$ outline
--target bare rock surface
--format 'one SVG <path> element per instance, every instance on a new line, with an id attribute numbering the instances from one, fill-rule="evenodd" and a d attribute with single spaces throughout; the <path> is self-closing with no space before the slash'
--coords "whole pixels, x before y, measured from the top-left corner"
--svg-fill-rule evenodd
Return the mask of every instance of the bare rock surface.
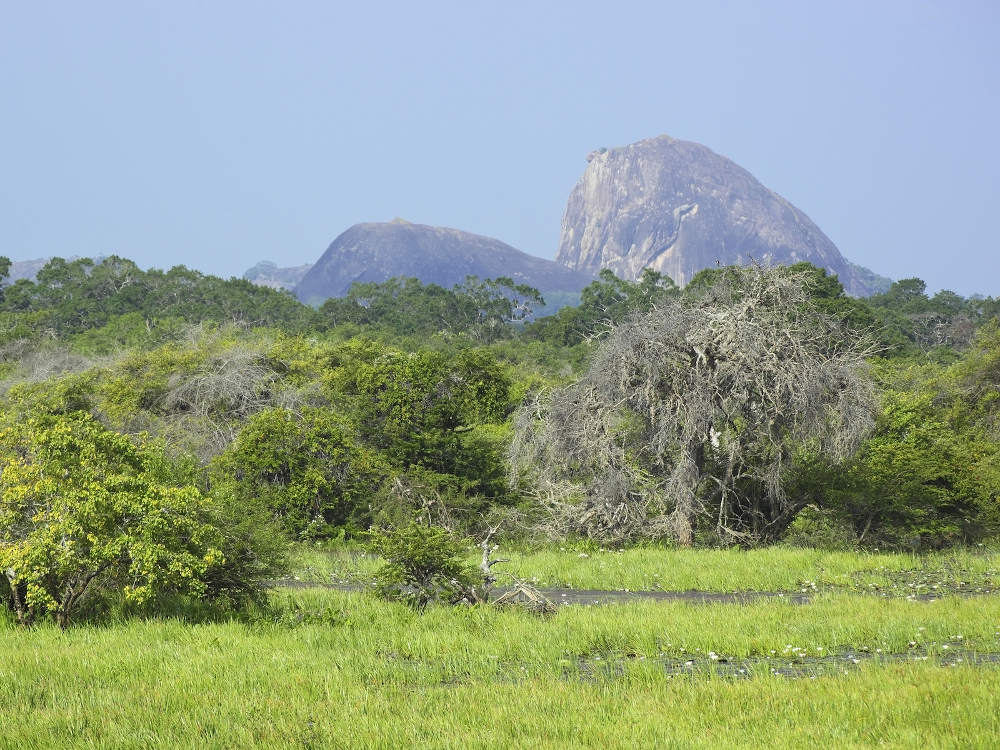
<path id="1" fill-rule="evenodd" d="M 397 218 L 393 222 L 356 224 L 337 237 L 322 256 L 296 285 L 295 292 L 303 302 L 316 303 L 328 298 L 345 295 L 353 282 L 382 282 L 397 276 L 413 277 L 449 288 L 462 282 L 469 275 L 481 278 L 509 277 L 516 283 L 530 285 L 544 292 L 561 291 L 578 292 L 592 280 L 592 274 L 570 269 L 554 262 L 526 254 L 498 240 L 454 229 L 410 223 Z"/>
<path id="2" fill-rule="evenodd" d="M 585 172 L 570 195 L 562 224 L 561 239 L 556 262 L 592 275 L 607 267 L 620 276 L 635 281 L 646 266 L 668 275 L 679 284 L 686 284 L 699 270 L 719 264 L 790 264 L 806 260 L 837 275 L 849 294 L 862 296 L 878 292 L 878 277 L 849 263 L 829 238 L 803 212 L 756 180 L 749 172 L 702 145 L 663 135 L 622 147 L 591 152 Z"/>

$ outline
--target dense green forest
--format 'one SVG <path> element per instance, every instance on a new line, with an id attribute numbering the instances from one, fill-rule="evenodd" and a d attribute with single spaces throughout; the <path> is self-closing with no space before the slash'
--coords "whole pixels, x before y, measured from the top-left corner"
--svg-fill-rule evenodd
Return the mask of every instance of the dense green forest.
<path id="1" fill-rule="evenodd" d="M 86 593 L 98 585 L 140 606 L 168 595 L 192 594 L 237 605 L 261 597 L 263 582 L 282 573 L 288 541 L 354 537 L 373 527 L 431 526 L 472 538 L 490 528 L 513 537 L 591 536 L 598 541 L 718 546 L 781 543 L 850 548 L 923 549 L 984 542 L 1000 531 L 1000 299 L 926 293 L 924 281 L 906 278 L 872 299 L 849 298 L 836 279 L 809 265 L 749 272 L 725 268 L 705 270 L 683 289 L 653 271 L 630 283 L 606 271 L 582 292 L 579 305 L 537 318 L 543 295 L 508 279 L 470 280 L 450 290 L 408 278 L 354 286 L 348 296 L 311 309 L 285 293 L 185 269 L 143 271 L 130 261 L 113 256 L 100 262 L 52 260 L 36 277 L 3 287 L 0 302 L 0 371 L 4 380 L 0 432 L 0 562 L 8 581 L 0 595 L 24 622 L 50 614 L 65 624 Z M 734 401 L 738 373 L 729 372 L 698 443 L 683 425 L 645 424 L 682 379 L 689 389 L 737 358 L 720 343 L 698 344 L 691 336 L 721 336 L 723 323 L 762 332 L 765 319 L 776 327 L 752 340 L 755 362 L 776 361 L 775 372 Z M 571 422 L 553 423 L 561 398 L 581 415 L 616 415 L 594 423 L 612 457 L 599 457 L 558 436 Z M 656 521 L 677 517 L 678 450 L 693 466 L 682 530 Z M 779 372 L 805 349 L 816 379 L 782 385 Z M 871 415 L 850 412 L 843 395 L 848 379 L 871 398 Z M 542 423 L 554 430 L 534 454 L 516 451 Z M 652 376 L 644 367 L 668 342 L 672 353 Z M 838 419 L 856 425 L 849 447 L 831 424 Z M 582 392 L 624 396 L 606 408 Z M 631 513 L 629 524 L 600 518 L 602 511 Z M 562 446 L 558 476 L 540 476 L 557 463 L 548 450 Z M 527 454 L 547 463 L 523 470 Z M 613 387 L 600 378 L 622 372 Z M 749 363 L 742 375 L 766 372 Z"/>

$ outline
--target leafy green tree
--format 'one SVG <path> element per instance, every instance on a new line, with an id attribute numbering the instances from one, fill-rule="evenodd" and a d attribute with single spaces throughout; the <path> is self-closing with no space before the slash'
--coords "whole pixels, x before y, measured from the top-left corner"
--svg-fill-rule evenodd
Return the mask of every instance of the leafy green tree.
<path id="1" fill-rule="evenodd" d="M 61 338 L 110 325 L 118 316 L 139 315 L 151 332 L 161 319 L 185 321 L 189 323 L 215 322 L 247 326 L 274 325 L 286 330 L 308 330 L 319 321 L 314 311 L 298 302 L 291 294 L 261 287 L 240 279 L 223 280 L 178 266 L 166 272 L 157 270 L 144 271 L 128 259 L 113 256 L 97 261 L 87 258 L 70 261 L 55 257 L 39 271 L 35 281 L 22 279 L 6 288 L 0 302 L 0 312 L 14 315 L 15 320 L 31 315 L 36 339 L 43 330 Z M 12 340 L 9 332 L 2 339 Z"/>
<path id="2" fill-rule="evenodd" d="M 94 582 L 120 589 L 128 601 L 143 602 L 168 589 L 198 594 L 205 592 L 204 576 L 214 564 L 223 562 L 217 530 L 203 519 L 207 500 L 195 486 L 177 486 L 161 474 L 156 456 L 123 436 L 110 431 L 85 412 L 42 414 L 20 420 L 13 411 L 6 413 L 0 433 L 0 565 L 9 586 L 12 605 L 20 622 L 28 625 L 41 615 L 52 614 L 61 627 L 65 627 Z"/>
<path id="3" fill-rule="evenodd" d="M 465 350 L 452 357 L 433 351 L 407 353 L 371 344 L 361 344 L 344 349 L 350 355 L 334 373 L 332 379 L 336 389 L 353 399 L 353 415 L 359 436 L 367 444 L 376 448 L 399 466 L 419 465 L 441 473 L 454 473 L 463 460 L 462 434 L 479 422 L 502 422 L 510 408 L 509 397 L 510 382 L 494 358 L 484 351 Z"/>
<path id="4" fill-rule="evenodd" d="M 380 283 L 353 283 L 345 298 L 329 298 L 320 309 L 320 313 L 330 326 L 348 323 L 374 326 L 401 336 L 446 334 L 451 335 L 465 335 L 477 342 L 486 343 L 512 336 L 515 330 L 512 326 L 529 318 L 534 308 L 543 305 L 544 301 L 538 291 L 526 285 L 517 284 L 507 277 L 484 280 L 471 276 L 450 290 L 435 284 L 424 284 L 416 278 L 396 278 Z"/>
<path id="5" fill-rule="evenodd" d="M 376 454 L 356 444 L 340 422 L 327 410 L 306 407 L 300 412 L 280 408 L 268 409 L 249 418 L 230 447 L 217 462 L 214 473 L 216 485 L 239 498 L 254 499 L 279 517 L 288 532 L 305 537 L 322 537 L 330 534 L 334 527 L 366 525 L 369 517 L 371 500 L 388 473 L 388 466 Z"/>
<path id="6" fill-rule="evenodd" d="M 859 542 L 885 546 L 936 547 L 979 539 L 988 529 L 991 515 L 996 517 L 997 482 L 1000 478 L 997 446 L 983 440 L 984 436 L 976 430 L 956 430 L 949 424 L 945 413 L 934 405 L 929 395 L 890 391 L 886 395 L 875 433 L 844 477 L 846 487 L 831 493 L 833 505 L 852 520 Z"/>
<path id="7" fill-rule="evenodd" d="M 964 418 L 983 428 L 992 440 L 1000 441 L 1000 321 L 994 319 L 979 330 L 969 351 L 951 370 L 955 379 L 956 399 L 961 407 L 960 411 Z"/>
<path id="8" fill-rule="evenodd" d="M 676 297 L 679 293 L 677 286 L 670 278 L 651 269 L 645 269 L 638 282 L 631 282 L 618 278 L 610 269 L 603 269 L 596 280 L 583 289 L 579 306 L 562 308 L 554 315 L 539 319 L 526 327 L 526 334 L 530 337 L 568 346 L 572 346 L 598 334 L 606 332 L 610 326 L 622 323 L 632 314 L 647 311 L 654 305 Z"/>
<path id="9" fill-rule="evenodd" d="M 3 287 L 6 286 L 6 280 L 10 274 L 11 264 L 10 258 L 6 256 L 0 256 L 0 303 L 3 299 Z"/>
<path id="10" fill-rule="evenodd" d="M 504 460 L 507 438 L 502 426 L 511 408 L 511 382 L 504 369 L 489 351 L 474 349 L 459 350 L 451 356 L 438 351 L 405 352 L 369 341 L 355 340 L 330 352 L 329 369 L 324 376 L 325 397 L 341 411 L 359 443 L 379 454 L 392 468 L 394 477 L 403 483 L 382 489 L 374 509 L 379 519 L 404 507 L 422 508 L 424 501 L 445 501 L 465 522 L 491 503 L 509 504 L 514 498 L 507 485 Z"/>
<path id="11" fill-rule="evenodd" d="M 932 299 L 926 293 L 927 284 L 917 277 L 896 281 L 884 294 L 874 295 L 866 300 L 879 322 L 883 340 L 890 345 L 889 356 L 908 356 L 933 353 L 942 361 L 954 361 L 958 352 L 968 347 L 977 327 L 988 319 L 984 306 L 973 300 L 967 300 L 948 290 L 939 291 Z"/>
<path id="12" fill-rule="evenodd" d="M 470 275 L 464 282 L 453 289 L 471 319 L 468 329 L 479 342 L 487 343 L 510 335 L 511 329 L 509 324 L 516 324 L 530 319 L 535 308 L 545 306 L 545 301 L 538 290 L 526 284 L 517 284 L 510 277 L 482 280 Z"/>
<path id="13" fill-rule="evenodd" d="M 898 359 L 880 361 L 875 370 L 882 388 L 881 405 L 874 432 L 851 463 L 839 471 L 817 462 L 797 478 L 805 493 L 830 512 L 851 523 L 860 542 L 868 545 L 927 548 L 974 541 L 1000 530 L 1000 434 L 997 430 L 997 364 L 1000 360 L 1000 338 L 994 323 L 981 330 L 972 348 L 951 366 Z"/>
<path id="14" fill-rule="evenodd" d="M 209 600 L 237 608 L 248 603 L 265 604 L 270 582 L 289 573 L 289 541 L 284 527 L 266 504 L 264 499 L 236 493 L 234 483 L 220 483 L 212 487 L 211 496 L 212 501 L 205 509 L 204 520 L 216 529 L 222 560 L 217 559 L 202 575 L 201 580 L 205 587 L 204 594 Z"/>

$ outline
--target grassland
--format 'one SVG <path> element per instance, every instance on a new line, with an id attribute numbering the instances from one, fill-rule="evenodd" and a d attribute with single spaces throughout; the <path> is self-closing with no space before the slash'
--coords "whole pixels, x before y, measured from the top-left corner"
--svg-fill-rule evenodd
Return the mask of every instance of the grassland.
<path id="1" fill-rule="evenodd" d="M 995 582 L 1000 587 L 1000 553 L 984 548 L 960 549 L 926 555 L 868 552 L 838 552 L 777 546 L 753 550 L 729 549 L 682 549 L 643 547 L 615 550 L 585 545 L 578 548 L 503 549 L 500 554 L 511 561 L 495 568 L 501 575 L 508 573 L 544 588 L 733 592 L 783 592 L 822 589 L 881 591 L 899 594 L 992 590 Z M 300 546 L 296 552 L 296 578 L 302 581 L 341 583 L 363 583 L 373 579 L 379 563 L 355 544 L 339 544 L 331 546 Z M 469 563 L 476 562 L 477 554 L 470 549 Z"/>
<path id="2" fill-rule="evenodd" d="M 994 747 L 1000 732 L 1000 670 L 991 663 L 1000 653 L 1000 597 L 946 595 L 933 601 L 876 596 L 856 590 L 818 590 L 805 606 L 774 598 L 733 605 L 646 601 L 600 607 L 566 607 L 546 618 L 515 610 L 432 607 L 422 615 L 363 593 L 318 589 L 275 589 L 270 606 L 244 621 L 196 623 L 175 619 L 122 620 L 80 625 L 64 632 L 46 624 L 27 632 L 0 618 L 0 704 L 6 708 L 0 730 L 0 748 L 97 747 L 533 748 L 734 747 Z M 555 550 L 521 553 L 514 564 L 541 581 L 605 588 L 643 587 L 644 576 L 658 573 L 664 587 L 724 590 L 784 589 L 817 579 L 861 583 L 869 575 L 892 579 L 892 571 L 987 580 L 997 560 L 972 552 L 930 557 L 833 555 L 806 550 L 765 550 L 758 553 L 649 550 L 604 553 Z M 374 566 L 355 549 L 299 552 L 300 579 L 320 564 L 359 576 Z M 849 651 L 871 657 L 854 662 L 826 658 Z M 804 668 L 788 677 L 770 667 L 788 664 Z M 739 676 L 720 665 L 746 664 Z"/>

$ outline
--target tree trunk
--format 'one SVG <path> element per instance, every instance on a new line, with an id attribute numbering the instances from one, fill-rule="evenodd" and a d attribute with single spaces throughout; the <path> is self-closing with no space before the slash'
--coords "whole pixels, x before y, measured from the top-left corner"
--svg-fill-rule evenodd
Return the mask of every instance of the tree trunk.
<path id="1" fill-rule="evenodd" d="M 691 520 L 691 515 L 678 512 L 675 512 L 673 521 L 674 531 L 678 544 L 684 547 L 690 547 L 693 543 L 693 526 Z"/>
<path id="2" fill-rule="evenodd" d="M 687 454 L 687 464 L 683 479 L 684 489 L 682 498 L 678 500 L 677 504 L 671 518 L 672 523 L 677 542 L 682 546 L 687 547 L 692 545 L 694 540 L 694 524 L 697 512 L 697 491 L 702 475 L 705 459 L 705 452 L 704 447 L 701 443 L 688 447 Z"/>
<path id="3" fill-rule="evenodd" d="M 27 607 L 25 603 L 26 593 L 26 587 L 21 584 L 15 582 L 13 575 L 8 571 L 7 576 L 12 595 L 12 601 L 17 619 L 19 625 L 28 626 L 32 624 L 33 616 L 33 608 Z"/>

